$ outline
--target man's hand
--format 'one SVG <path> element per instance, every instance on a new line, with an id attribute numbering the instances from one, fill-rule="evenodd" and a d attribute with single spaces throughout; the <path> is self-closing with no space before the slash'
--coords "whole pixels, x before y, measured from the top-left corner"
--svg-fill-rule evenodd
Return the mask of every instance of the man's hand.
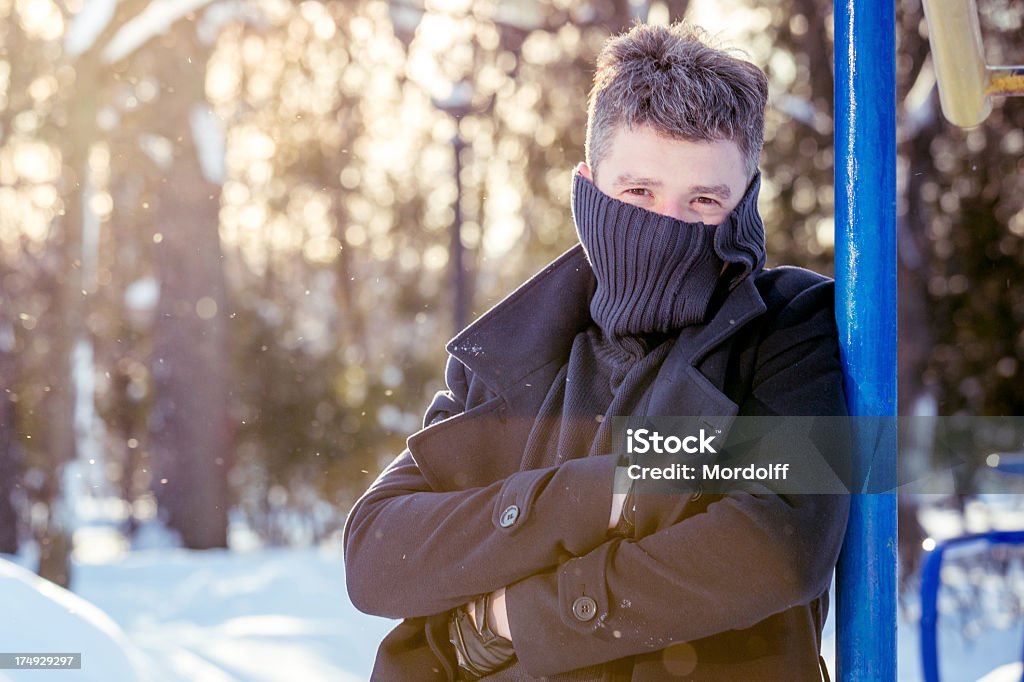
<path id="1" fill-rule="evenodd" d="M 505 597 L 505 587 L 492 592 L 489 602 L 489 610 L 487 621 L 494 633 L 511 641 L 512 639 L 508 619 Z M 466 607 L 473 627 L 479 631 L 475 609 L 475 603 L 471 600 Z"/>
<path id="2" fill-rule="evenodd" d="M 616 528 L 621 518 L 624 504 L 627 497 L 628 493 L 612 493 L 611 509 L 608 527 L 609 530 Z"/>
<path id="3" fill-rule="evenodd" d="M 505 599 L 506 589 L 503 587 L 492 593 L 490 602 L 490 616 L 489 620 L 492 630 L 497 634 L 511 641 L 512 640 L 508 618 L 506 603 Z"/>
<path id="4" fill-rule="evenodd" d="M 608 529 L 612 530 L 617 527 L 621 519 L 624 505 L 627 499 L 632 483 L 628 475 L 628 467 L 624 466 L 618 466 L 615 470 L 609 522 Z M 627 492 L 618 493 L 614 491 L 627 489 Z"/>

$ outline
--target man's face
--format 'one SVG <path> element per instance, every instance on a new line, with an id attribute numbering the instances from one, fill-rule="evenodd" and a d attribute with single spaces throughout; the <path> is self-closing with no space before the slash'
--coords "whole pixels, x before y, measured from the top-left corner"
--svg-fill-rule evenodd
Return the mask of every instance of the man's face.
<path id="1" fill-rule="evenodd" d="M 748 185 L 743 158 L 737 145 L 731 141 L 691 142 L 664 136 L 648 126 L 629 127 L 622 125 L 614 134 L 608 155 L 601 160 L 596 179 L 586 163 L 579 164 L 578 172 L 593 183 L 605 194 L 630 204 L 687 222 L 701 222 L 711 225 L 720 225 L 741 200 Z"/>

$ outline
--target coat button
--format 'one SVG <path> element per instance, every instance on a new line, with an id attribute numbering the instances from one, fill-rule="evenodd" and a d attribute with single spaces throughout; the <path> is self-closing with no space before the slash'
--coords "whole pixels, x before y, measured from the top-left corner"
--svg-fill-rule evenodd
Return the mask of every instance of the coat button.
<path id="1" fill-rule="evenodd" d="M 508 506 L 501 514 L 499 522 L 501 527 L 507 528 L 513 525 L 519 517 L 519 510 L 518 506 L 513 504 Z"/>
<path id="2" fill-rule="evenodd" d="M 590 597 L 584 596 L 576 599 L 573 603 L 572 607 L 573 615 L 579 620 L 585 622 L 590 620 L 596 615 L 597 607 L 595 600 Z"/>

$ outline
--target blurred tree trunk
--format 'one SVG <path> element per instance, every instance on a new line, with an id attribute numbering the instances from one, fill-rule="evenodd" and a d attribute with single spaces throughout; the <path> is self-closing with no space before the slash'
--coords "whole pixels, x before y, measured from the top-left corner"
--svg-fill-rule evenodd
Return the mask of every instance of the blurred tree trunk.
<path id="1" fill-rule="evenodd" d="M 19 548 L 17 514 L 13 502 L 13 496 L 17 483 L 20 479 L 18 462 L 15 451 L 15 444 L 13 434 L 13 419 L 14 415 L 13 404 L 5 398 L 0 398 L 0 554 L 16 554 Z"/>
<path id="2" fill-rule="evenodd" d="M 358 300 L 356 273 L 353 263 L 353 249 L 345 237 L 345 232 L 349 222 L 348 212 L 345 206 L 345 193 L 340 191 L 335 193 L 334 204 L 336 228 L 335 233 L 340 249 L 334 264 L 338 303 L 341 315 L 334 333 L 341 339 L 343 348 L 356 347 L 359 351 L 359 357 L 364 358 L 368 356 L 367 349 L 369 345 L 366 333 L 366 324 L 364 312 Z"/>
<path id="3" fill-rule="evenodd" d="M 908 111 L 907 93 L 914 89 L 919 80 L 931 78 L 929 60 L 930 48 L 926 36 L 922 36 L 916 29 L 923 17 L 921 7 L 899 5 L 898 21 L 902 29 L 899 33 L 899 51 L 906 63 L 898 75 L 901 92 L 904 96 L 900 129 L 902 136 L 898 151 L 907 164 L 898 228 L 898 250 L 899 328 L 915 332 L 901 335 L 898 350 L 898 415 L 912 415 L 915 403 L 930 389 L 922 382 L 935 347 L 936 325 L 933 307 L 928 291 L 928 279 L 935 272 L 929 227 L 934 216 L 933 208 L 926 198 L 925 185 L 936 182 L 932 144 L 943 131 L 937 88 L 933 85 L 929 94 L 916 111 Z"/>
<path id="4" fill-rule="evenodd" d="M 66 65 L 74 70 L 74 83 L 61 103 L 60 113 L 47 121 L 49 132 L 59 139 L 63 164 L 59 186 L 60 195 L 66 198 L 63 213 L 52 223 L 45 253 L 41 259 L 39 287 L 48 303 L 46 314 L 39 321 L 33 335 L 47 346 L 47 360 L 39 379 L 44 385 L 44 396 L 40 406 L 40 414 L 33 423 L 43 425 L 32 440 L 33 455 L 45 475 L 37 496 L 46 508 L 46 516 L 32 530 L 39 547 L 38 575 L 62 586 L 70 586 L 70 567 L 72 510 L 63 483 L 64 466 L 78 455 L 74 422 L 75 385 L 71 355 L 75 343 L 84 332 L 85 305 L 81 276 L 81 233 L 84 215 L 83 199 L 90 147 L 98 137 L 97 114 L 108 71 L 100 56 L 100 49 L 132 13 L 145 5 L 145 0 L 128 0 L 119 4 L 114 17 L 102 31 L 90 49 Z"/>
<path id="5" fill-rule="evenodd" d="M 153 376 L 157 387 L 151 438 L 155 460 L 154 486 L 159 505 L 170 527 L 178 531 L 186 547 L 197 549 L 227 547 L 227 472 L 230 454 L 228 371 L 225 282 L 218 228 L 220 187 L 204 178 L 189 118 L 195 106 L 206 104 L 204 90 L 207 49 L 197 43 L 192 23 L 182 21 L 152 52 L 155 67 L 168 95 L 158 105 L 157 133 L 172 142 L 174 153 L 157 189 L 155 267 L 161 293 L 154 328 Z"/>
<path id="6" fill-rule="evenodd" d="M 678 21 L 684 18 L 689 6 L 689 0 L 665 0 L 665 3 L 669 10 L 670 18 L 673 21 Z"/>
<path id="7" fill-rule="evenodd" d="M 900 329 L 915 331 L 901 337 L 898 349 L 898 370 L 899 382 L 898 415 L 912 415 L 916 401 L 922 397 L 928 389 L 922 381 L 935 346 L 932 307 L 928 294 L 928 279 L 933 271 L 932 250 L 927 232 L 932 212 L 924 198 L 923 186 L 932 178 L 931 168 L 933 164 L 930 148 L 935 137 L 942 128 L 937 111 L 937 90 L 930 97 L 930 105 L 936 108 L 932 122 L 919 130 L 912 139 L 904 143 L 903 152 L 908 164 L 905 200 L 906 212 L 900 221 L 898 274 L 900 303 L 898 312 Z"/>
<path id="8" fill-rule="evenodd" d="M 41 319 L 35 333 L 45 337 L 49 345 L 49 360 L 43 370 L 45 396 L 42 402 L 42 422 L 44 431 L 38 447 L 45 477 L 38 495 L 48 512 L 42 523 L 33 530 L 39 546 L 38 575 L 64 587 L 70 586 L 71 510 L 64 496 L 63 478 L 65 465 L 77 456 L 74 426 L 74 383 L 72 373 L 71 354 L 75 335 L 80 326 L 80 293 L 77 297 L 73 291 L 78 284 L 77 270 L 70 265 L 77 260 L 72 257 L 74 226 L 81 225 L 80 193 L 73 191 L 56 237 L 49 246 L 52 260 L 43 276 L 47 298 L 50 302 L 45 322 Z M 72 164 L 65 165 L 65 178 L 75 178 L 75 167 L 82 169 L 71 156 Z"/>
<path id="9" fill-rule="evenodd" d="M 7 266 L 0 258 L 0 553 L 13 554 L 18 552 L 17 515 L 12 498 L 14 490 L 21 478 L 16 452 L 14 401 L 11 395 L 17 391 L 13 351 L 15 317 L 11 303 L 12 297 L 7 290 Z M 24 54 L 25 37 L 17 21 L 11 21 L 11 7 L 3 15 L 3 21 L 10 24 L 4 37 L 4 48 L 14 54 Z M 0 111 L 0 130 L 9 131 L 13 118 L 19 112 L 18 104 L 9 101 Z M 8 91 L 24 89 L 23 79 L 15 62 L 7 73 Z"/>
<path id="10" fill-rule="evenodd" d="M 45 476 L 39 496 L 47 509 L 46 520 L 34 531 L 39 547 L 38 575 L 64 587 L 70 586 L 73 511 L 64 482 L 64 467 L 78 456 L 74 419 L 75 391 L 76 384 L 71 357 L 75 342 L 83 332 L 84 305 L 81 276 L 81 234 L 84 216 L 83 197 L 86 181 L 88 150 L 95 137 L 95 101 L 88 89 L 75 89 L 70 101 L 72 106 L 68 140 L 63 149 L 64 163 L 61 182 L 67 198 L 64 215 L 54 223 L 43 265 L 43 287 L 50 305 L 35 332 L 46 337 L 49 347 L 49 359 L 44 367 L 45 397 L 42 405 L 44 432 L 38 452 Z M 83 65 L 76 75 L 76 85 L 95 82 L 88 65 Z"/>
<path id="11" fill-rule="evenodd" d="M 4 267 L 0 262 L 0 553 L 14 554 L 19 550 L 17 514 L 13 502 L 13 495 L 16 487 L 21 479 L 20 464 L 16 451 L 15 426 L 15 403 L 11 395 L 16 389 L 14 356 L 12 352 L 14 345 L 14 325 L 10 312 L 9 297 L 4 289 Z"/>
<path id="12" fill-rule="evenodd" d="M 899 302 L 898 309 L 898 329 L 913 332 L 900 334 L 897 359 L 898 392 L 897 415 L 914 415 L 916 403 L 934 388 L 926 385 L 923 379 L 935 348 L 936 322 L 928 291 L 928 280 L 934 269 L 928 228 L 934 215 L 923 190 L 927 182 L 934 181 L 934 161 L 931 151 L 932 142 L 942 131 L 937 90 L 933 88 L 921 111 L 908 113 L 906 96 L 927 67 L 929 49 L 927 39 L 914 29 L 920 20 L 921 8 L 908 12 L 906 6 L 898 5 L 899 21 L 904 30 L 899 31 L 899 51 L 909 63 L 900 74 L 900 90 L 904 95 L 901 125 L 903 137 L 898 150 L 908 165 L 897 228 L 898 252 L 897 270 Z M 918 580 L 924 540 L 927 535 L 918 517 L 919 500 L 914 495 L 900 494 L 898 498 L 897 520 L 900 596 L 912 591 Z M 910 120 L 913 116 L 921 123 L 913 130 Z"/>

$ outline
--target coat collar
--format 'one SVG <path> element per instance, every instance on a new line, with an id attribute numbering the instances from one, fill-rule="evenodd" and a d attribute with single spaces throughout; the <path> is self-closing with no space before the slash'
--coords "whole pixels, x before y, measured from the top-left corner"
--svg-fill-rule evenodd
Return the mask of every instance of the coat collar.
<path id="1" fill-rule="evenodd" d="M 499 302 L 448 342 L 446 350 L 465 365 L 492 390 L 500 394 L 510 385 L 547 363 L 567 358 L 576 334 L 590 324 L 589 302 L 597 283 L 581 245 L 577 244 L 561 255 Z M 684 360 L 687 365 L 694 366 L 712 349 L 734 334 L 747 322 L 766 311 L 765 304 L 750 275 L 731 291 L 708 323 L 683 328 L 671 354 Z"/>

